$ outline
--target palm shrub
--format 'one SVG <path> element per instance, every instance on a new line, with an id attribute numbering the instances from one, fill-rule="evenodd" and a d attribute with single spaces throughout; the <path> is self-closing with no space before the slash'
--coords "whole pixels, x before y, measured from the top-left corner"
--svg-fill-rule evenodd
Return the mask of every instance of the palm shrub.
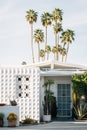
<path id="1" fill-rule="evenodd" d="M 54 99 L 54 92 L 53 94 L 52 90 L 50 90 L 51 85 L 55 84 L 54 83 L 54 81 L 52 80 L 48 80 L 43 84 L 45 85 L 43 85 L 45 89 L 44 94 L 44 105 L 43 103 L 44 110 L 44 114 L 47 115 L 51 114 L 51 112 L 52 102 L 56 101 Z"/>
<path id="2" fill-rule="evenodd" d="M 72 85 L 73 95 L 73 111 L 74 117 L 78 119 L 82 119 L 87 118 L 87 73 L 86 73 L 79 75 L 75 74 L 72 79 L 73 87 Z"/>

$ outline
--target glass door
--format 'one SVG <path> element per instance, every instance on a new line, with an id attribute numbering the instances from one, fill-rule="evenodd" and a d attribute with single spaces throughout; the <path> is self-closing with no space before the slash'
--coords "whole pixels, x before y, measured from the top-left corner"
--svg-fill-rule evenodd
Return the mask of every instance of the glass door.
<path id="1" fill-rule="evenodd" d="M 57 116 L 60 117 L 71 117 L 72 113 L 71 104 L 71 85 L 69 84 L 58 84 L 57 87 Z"/>

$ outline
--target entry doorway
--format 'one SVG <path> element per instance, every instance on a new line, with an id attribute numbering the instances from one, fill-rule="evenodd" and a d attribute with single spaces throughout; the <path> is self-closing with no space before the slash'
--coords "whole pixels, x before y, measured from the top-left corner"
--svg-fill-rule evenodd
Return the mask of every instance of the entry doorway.
<path id="1" fill-rule="evenodd" d="M 69 84 L 58 84 L 57 87 L 57 117 L 71 117 L 72 115 L 72 108 L 71 95 L 71 85 Z"/>

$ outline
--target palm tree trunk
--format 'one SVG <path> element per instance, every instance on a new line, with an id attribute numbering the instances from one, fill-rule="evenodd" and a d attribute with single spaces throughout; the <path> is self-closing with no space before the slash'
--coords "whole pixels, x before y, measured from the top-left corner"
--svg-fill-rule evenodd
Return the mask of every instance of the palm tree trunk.
<path id="1" fill-rule="evenodd" d="M 45 32 L 46 30 L 45 35 L 45 48 L 46 50 L 47 42 L 47 27 L 46 25 L 46 29 Z M 45 58 L 47 61 L 47 52 L 45 52 Z"/>
<path id="2" fill-rule="evenodd" d="M 33 44 L 33 24 L 31 24 L 31 45 L 32 57 L 32 63 L 34 63 L 34 57 Z"/>
<path id="3" fill-rule="evenodd" d="M 55 45 L 57 48 L 57 34 L 55 34 Z M 58 54 L 56 52 L 55 56 L 55 60 L 59 59 L 58 58 Z"/>
<path id="4" fill-rule="evenodd" d="M 46 33 L 45 44 L 45 49 L 47 45 L 47 25 L 46 28 Z"/>
<path id="5" fill-rule="evenodd" d="M 38 62 L 40 62 L 40 46 L 38 42 Z"/>
<path id="6" fill-rule="evenodd" d="M 55 34 L 55 45 L 57 48 L 57 34 Z"/>
<path id="7" fill-rule="evenodd" d="M 62 61 L 63 63 L 64 56 L 62 54 Z"/>
<path id="8" fill-rule="evenodd" d="M 57 33 L 57 47 L 59 44 L 59 35 Z M 57 59 L 59 62 L 59 51 L 58 49 L 57 55 Z"/>
<path id="9" fill-rule="evenodd" d="M 47 61 L 49 58 L 49 52 L 47 52 Z"/>
<path id="10" fill-rule="evenodd" d="M 69 49 L 69 44 L 68 42 L 67 48 L 66 57 L 65 58 L 65 62 L 66 62 Z"/>

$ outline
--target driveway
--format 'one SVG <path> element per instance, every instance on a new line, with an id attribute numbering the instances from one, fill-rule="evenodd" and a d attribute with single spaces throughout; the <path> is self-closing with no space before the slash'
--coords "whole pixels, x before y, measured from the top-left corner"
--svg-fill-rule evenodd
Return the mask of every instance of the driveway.
<path id="1" fill-rule="evenodd" d="M 62 121 L 64 122 L 57 121 L 53 121 L 53 122 L 43 124 L 33 125 L 29 125 L 16 127 L 12 128 L 8 127 L 0 127 L 0 130 L 28 130 L 26 129 L 31 130 L 87 130 L 87 122 L 86 121 L 84 122 L 79 122 L 73 121 L 69 122 L 65 121 L 66 122 Z"/>

